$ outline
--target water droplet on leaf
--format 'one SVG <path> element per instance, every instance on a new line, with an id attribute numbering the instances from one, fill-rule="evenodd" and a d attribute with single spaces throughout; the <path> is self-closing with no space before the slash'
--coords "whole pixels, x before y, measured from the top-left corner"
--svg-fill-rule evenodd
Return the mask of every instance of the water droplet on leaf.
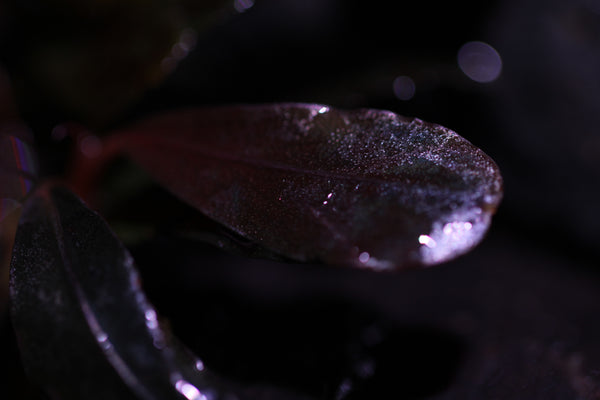
<path id="1" fill-rule="evenodd" d="M 300 261 L 321 261 L 326 263 L 378 269 L 401 268 L 438 264 L 468 251 L 482 239 L 490 224 L 491 217 L 502 197 L 502 180 L 497 166 L 487 155 L 454 132 L 441 126 L 398 115 L 388 111 L 366 109 L 345 111 L 321 105 L 301 104 L 267 105 L 190 109 L 151 117 L 116 133 L 105 141 L 105 159 L 117 153 L 125 153 L 173 193 L 234 232 L 274 253 Z M 365 263 L 360 257 L 369 254 L 369 261 Z M 329 205 L 335 196 L 335 208 Z"/>

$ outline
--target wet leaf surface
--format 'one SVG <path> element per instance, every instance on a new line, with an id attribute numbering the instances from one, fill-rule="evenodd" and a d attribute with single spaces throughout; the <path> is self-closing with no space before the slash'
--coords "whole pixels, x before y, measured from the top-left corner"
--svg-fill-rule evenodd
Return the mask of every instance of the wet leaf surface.
<path id="1" fill-rule="evenodd" d="M 319 261 L 331 264 L 386 270 L 433 265 L 453 258 L 468 251 L 481 240 L 501 199 L 502 183 L 498 168 L 488 156 L 457 134 L 441 126 L 403 117 L 387 111 L 369 110 L 343 111 L 320 105 L 283 104 L 184 110 L 151 117 L 110 136 L 104 144 L 105 152 L 99 163 L 117 154 L 125 153 L 174 194 L 242 237 L 272 252 L 297 261 Z"/>

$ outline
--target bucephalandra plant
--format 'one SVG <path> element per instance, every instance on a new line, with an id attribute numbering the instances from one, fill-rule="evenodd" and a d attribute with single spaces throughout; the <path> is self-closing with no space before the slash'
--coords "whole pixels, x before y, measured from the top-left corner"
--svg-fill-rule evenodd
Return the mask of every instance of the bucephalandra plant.
<path id="1" fill-rule="evenodd" d="M 378 109 L 340 109 L 325 104 L 283 103 L 184 108 L 145 116 L 132 123 L 93 133 L 83 130 L 72 134 L 75 144 L 68 176 L 39 180 L 35 142 L 13 105 L 7 79 L 0 88 L 0 314 L 9 308 L 23 364 L 30 380 L 52 399 L 297 400 L 315 398 L 276 384 L 257 387 L 213 371 L 171 332 L 168 321 L 148 299 L 137 264 L 124 243 L 123 230 L 104 221 L 105 203 L 124 201 L 105 185 L 134 171 L 183 202 L 211 224 L 186 226 L 188 237 L 225 249 L 289 263 L 315 263 L 327 268 L 355 268 L 385 274 L 431 267 L 451 260 L 473 249 L 484 237 L 502 197 L 502 180 L 497 164 L 482 151 L 451 130 L 441 126 Z M 86 105 L 77 90 L 65 90 L 66 102 L 94 122 L 113 115 L 134 99 L 148 77 L 140 76 L 131 85 L 137 88 L 103 110 L 97 106 L 113 96 L 112 87 L 89 82 L 98 95 Z M 172 68 L 195 41 L 195 32 L 184 29 L 173 47 L 167 34 L 159 42 L 171 52 L 159 66 Z M 52 84 L 76 85 L 87 80 L 86 68 L 54 68 Z M 67 67 L 87 64 L 99 54 L 79 44 L 66 53 Z M 349 392 L 347 380 L 329 391 L 340 400 Z M 146 39 L 127 34 L 130 42 L 116 48 L 138 47 Z M 153 28 L 162 16 L 155 9 L 144 23 Z M 120 80 L 129 63 L 114 63 Z M 146 49 L 154 59 L 162 55 L 155 49 Z M 52 62 L 52 50 L 40 52 Z M 184 22 L 174 19 L 176 33 Z M 251 3 L 233 2 L 245 10 Z M 88 14 L 84 6 L 77 13 Z M 138 12 L 132 5 L 127 12 Z"/>
<path id="2" fill-rule="evenodd" d="M 253 253 L 283 259 L 387 271 L 435 265 L 465 253 L 480 241 L 502 196 L 502 181 L 497 167 L 488 156 L 455 133 L 440 126 L 378 110 L 343 111 L 324 105 L 300 104 L 263 105 L 189 109 L 152 116 L 110 134 L 102 140 L 98 152 L 80 158 L 70 185 L 93 200 L 96 182 L 113 159 L 122 155 L 143 169 L 161 185 L 230 232 L 213 241 L 223 249 L 237 246 L 232 234 L 260 248 Z M 17 197 L 29 190 L 30 171 L 25 171 L 25 144 L 21 141 L 8 153 L 18 168 L 3 171 L 3 179 L 15 185 L 4 201 L 24 202 L 12 257 L 10 283 L 11 313 L 25 365 L 32 379 L 56 399 L 82 398 L 199 399 L 253 398 L 244 388 L 215 376 L 159 322 L 158 314 L 144 295 L 132 257 L 103 220 L 60 183 L 42 183 L 24 199 Z M 80 350 L 61 353 L 60 346 L 66 341 Z M 17 136 L 4 135 L 13 144 Z"/>

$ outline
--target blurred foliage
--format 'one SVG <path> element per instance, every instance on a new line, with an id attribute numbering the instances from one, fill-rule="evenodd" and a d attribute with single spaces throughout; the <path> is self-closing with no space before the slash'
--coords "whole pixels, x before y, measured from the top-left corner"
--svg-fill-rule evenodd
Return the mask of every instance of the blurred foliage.
<path id="1" fill-rule="evenodd" d="M 18 88 L 19 99 L 27 113 L 32 117 L 51 98 L 57 109 L 91 127 L 103 126 L 142 96 L 145 90 L 158 84 L 174 66 L 193 46 L 197 29 L 204 29 L 216 20 L 219 11 L 223 11 L 224 1 L 183 1 L 141 0 L 113 1 L 97 0 L 75 1 L 66 0 L 40 1 L 9 1 L 4 6 L 3 62 L 7 65 Z"/>

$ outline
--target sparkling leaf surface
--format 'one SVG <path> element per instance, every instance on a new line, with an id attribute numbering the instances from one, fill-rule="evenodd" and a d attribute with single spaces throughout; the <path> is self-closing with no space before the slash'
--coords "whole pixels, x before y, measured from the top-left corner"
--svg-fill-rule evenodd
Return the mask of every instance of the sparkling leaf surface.
<path id="1" fill-rule="evenodd" d="M 454 132 L 441 126 L 379 110 L 342 111 L 322 105 L 281 104 L 182 110 L 152 117 L 113 134 L 104 144 L 104 160 L 118 153 L 126 153 L 173 193 L 233 231 L 273 252 L 298 261 L 319 261 L 331 264 L 386 270 L 438 264 L 464 253 L 476 245 L 485 234 L 502 195 L 502 180 L 497 166 L 487 155 Z"/>

